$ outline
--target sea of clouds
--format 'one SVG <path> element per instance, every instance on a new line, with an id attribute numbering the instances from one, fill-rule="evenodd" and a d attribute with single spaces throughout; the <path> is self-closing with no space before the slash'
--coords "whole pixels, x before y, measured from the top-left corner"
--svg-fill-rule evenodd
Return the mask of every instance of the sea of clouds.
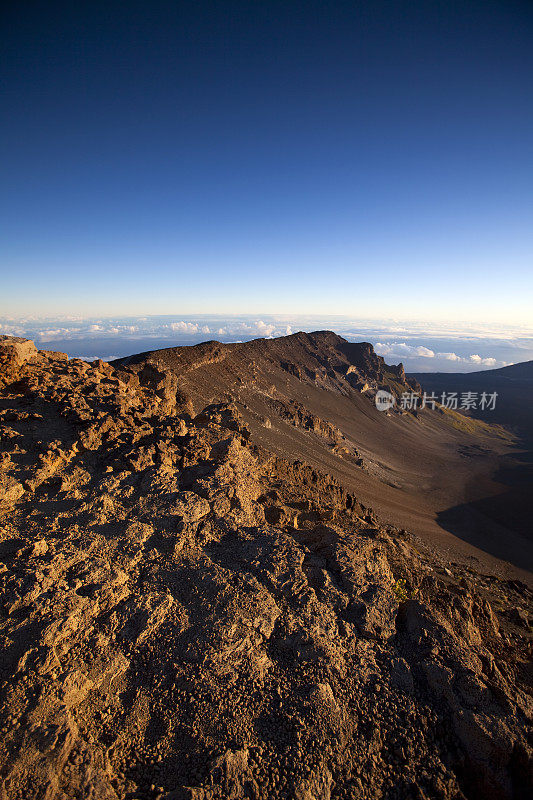
<path id="1" fill-rule="evenodd" d="M 350 341 L 369 341 L 388 363 L 403 362 L 408 372 L 464 372 L 501 367 L 513 363 L 533 359 L 533 326 L 519 325 L 429 323 L 425 321 L 407 321 L 388 319 L 356 319 L 343 317 L 265 316 L 165 316 L 98 318 L 64 317 L 59 319 L 29 318 L 18 319 L 0 318 L 0 334 L 21 336 L 33 339 L 39 348 L 65 352 L 72 357 L 111 359 L 139 352 L 173 346 L 194 344 L 213 339 L 223 342 L 245 341 L 259 337 L 270 338 L 287 335 L 299 331 L 332 330 Z"/>

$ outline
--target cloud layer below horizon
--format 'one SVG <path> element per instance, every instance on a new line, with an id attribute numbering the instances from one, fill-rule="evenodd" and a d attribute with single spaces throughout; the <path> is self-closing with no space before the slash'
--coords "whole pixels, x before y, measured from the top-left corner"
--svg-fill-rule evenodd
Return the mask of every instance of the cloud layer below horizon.
<path id="1" fill-rule="evenodd" d="M 60 319 L 24 318 L 16 319 L 0 318 L 0 334 L 23 336 L 33 339 L 40 348 L 62 350 L 72 356 L 87 358 L 101 357 L 107 360 L 141 351 L 181 345 L 189 345 L 212 339 L 227 342 L 243 341 L 260 337 L 270 338 L 287 335 L 300 330 L 307 331 L 329 329 L 351 341 L 370 341 L 388 363 L 402 361 L 409 372 L 433 371 L 462 372 L 495 368 L 533 358 L 533 330 L 523 326 L 506 326 L 465 324 L 457 327 L 424 321 L 408 321 L 385 319 L 358 320 L 342 317 L 262 316 L 217 317 L 213 316 L 148 316 L 144 317 L 98 318 L 64 317 Z"/>

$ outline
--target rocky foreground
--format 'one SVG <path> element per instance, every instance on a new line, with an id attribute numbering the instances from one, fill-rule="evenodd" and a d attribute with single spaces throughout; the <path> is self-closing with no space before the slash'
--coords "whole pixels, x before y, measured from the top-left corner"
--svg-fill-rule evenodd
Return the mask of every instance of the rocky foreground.
<path id="1" fill-rule="evenodd" d="M 36 350 L 30 341 L 6 339 L 0 342 L 0 652 L 0 799 L 5 800 L 69 800 L 293 798 L 297 800 L 359 799 L 524 800 L 532 796 L 530 590 L 518 581 L 504 581 L 448 562 L 403 530 L 383 525 L 334 479 L 304 464 L 278 457 L 257 446 L 232 403 L 209 405 L 196 414 L 173 374 L 147 366 L 137 370 Z"/>

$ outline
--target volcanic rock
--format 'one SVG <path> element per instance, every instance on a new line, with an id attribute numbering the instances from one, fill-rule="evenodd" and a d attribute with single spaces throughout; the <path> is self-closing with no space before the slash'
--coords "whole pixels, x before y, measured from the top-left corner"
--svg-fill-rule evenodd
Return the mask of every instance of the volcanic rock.
<path id="1" fill-rule="evenodd" d="M 2 651 L 0 670 L 0 800 L 80 800 L 290 798 L 297 800 L 412 798 L 524 800 L 531 791 L 531 678 L 527 665 L 530 631 L 509 619 L 509 609 L 522 609 L 532 601 L 528 586 L 476 573 L 471 566 L 455 563 L 451 577 L 444 574 L 445 556 L 399 526 L 388 524 L 325 469 L 273 451 L 258 440 L 238 404 L 208 389 L 200 408 L 201 370 L 222 365 L 232 348 L 211 343 L 192 353 L 173 354 L 182 371 L 141 360 L 93 365 L 5 344 L 1 379 L 0 632 Z M 369 381 L 381 381 L 390 370 L 366 345 L 340 348 L 345 361 L 328 363 L 322 351 L 337 340 L 300 334 L 283 359 L 301 371 L 286 378 L 353 397 L 345 376 L 348 361 Z M 323 452 L 344 435 L 338 425 L 285 397 L 268 397 L 277 420 Z M 310 353 L 307 374 L 301 353 L 306 346 Z"/>

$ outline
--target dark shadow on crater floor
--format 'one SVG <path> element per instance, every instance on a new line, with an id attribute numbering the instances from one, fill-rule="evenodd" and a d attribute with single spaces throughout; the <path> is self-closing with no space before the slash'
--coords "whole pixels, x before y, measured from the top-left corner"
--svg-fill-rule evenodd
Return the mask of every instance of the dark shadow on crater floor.
<path id="1" fill-rule="evenodd" d="M 533 571 L 533 452 L 527 451 L 505 460 L 493 475 L 494 481 L 502 486 L 502 492 L 454 506 L 438 514 L 437 520 L 441 527 L 482 550 L 507 561 L 522 569 Z"/>

